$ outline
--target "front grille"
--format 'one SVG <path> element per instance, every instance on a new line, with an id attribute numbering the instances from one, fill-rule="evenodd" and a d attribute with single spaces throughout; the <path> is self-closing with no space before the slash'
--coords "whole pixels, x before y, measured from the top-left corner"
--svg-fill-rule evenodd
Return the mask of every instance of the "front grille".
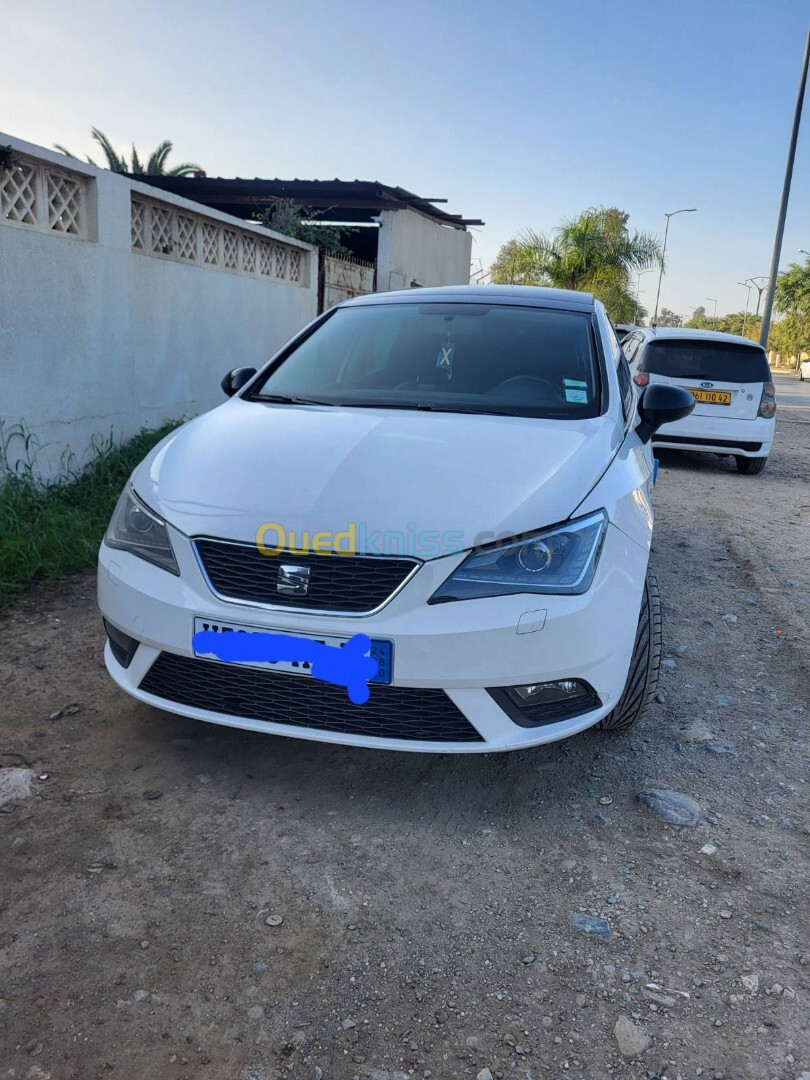
<path id="1" fill-rule="evenodd" d="M 711 447 L 718 447 L 753 452 L 761 450 L 762 442 L 715 439 L 668 435 L 665 431 L 653 437 L 653 443 L 657 445 L 661 443 L 674 444 L 687 444 Z"/>
<path id="2" fill-rule="evenodd" d="M 354 613 L 367 613 L 381 606 L 402 584 L 418 563 L 414 559 L 377 556 L 338 554 L 331 553 L 300 555 L 282 552 L 277 555 L 263 555 L 258 546 L 202 538 L 194 541 L 199 558 L 215 592 L 227 598 L 293 608 Z M 277 592 L 279 568 L 283 563 L 309 568 L 308 592 L 303 597 Z"/>
<path id="3" fill-rule="evenodd" d="M 442 743 L 483 741 L 481 736 L 446 694 L 441 689 L 413 689 L 370 684 L 370 700 L 361 706 L 354 705 L 348 698 L 345 688 L 306 677 L 241 667 L 162 652 L 139 684 L 141 690 L 169 701 L 232 716 L 317 730 L 373 737 Z"/>

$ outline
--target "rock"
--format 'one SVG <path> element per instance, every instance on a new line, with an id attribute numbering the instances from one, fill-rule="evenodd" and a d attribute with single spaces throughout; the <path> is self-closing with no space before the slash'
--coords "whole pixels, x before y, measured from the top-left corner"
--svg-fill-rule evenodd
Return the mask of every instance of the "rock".
<path id="1" fill-rule="evenodd" d="M 764 920 L 758 920 L 755 925 L 764 932 L 769 934 L 774 932 L 774 926 L 773 922 Z"/>
<path id="2" fill-rule="evenodd" d="M 739 756 L 738 751 L 730 746 L 721 744 L 713 740 L 711 740 L 706 743 L 707 750 L 713 753 L 720 755 Z"/>
<path id="3" fill-rule="evenodd" d="M 342 1021 L 342 1030 L 346 1031 L 350 1030 L 356 1027 L 356 1023 L 352 1018 L 347 1018 Z"/>
<path id="4" fill-rule="evenodd" d="M 732 911 L 727 909 L 723 909 L 719 911 L 719 918 L 726 920 L 730 920 L 732 917 Z"/>
<path id="5" fill-rule="evenodd" d="M 612 805 L 613 801 L 612 797 L 608 796 L 604 796 L 599 799 L 599 803 L 602 805 Z"/>
<path id="6" fill-rule="evenodd" d="M 673 659 L 668 658 L 661 661 L 661 667 L 665 669 L 673 671 L 677 669 L 677 662 Z"/>
<path id="7" fill-rule="evenodd" d="M 259 1020 L 264 1018 L 264 1008 L 260 1005 L 256 1005 L 250 1007 L 247 1011 L 247 1015 L 250 1020 Z"/>
<path id="8" fill-rule="evenodd" d="M 665 691 L 660 691 L 656 694 L 655 701 L 659 704 L 663 704 L 667 702 L 668 696 Z"/>
<path id="9" fill-rule="evenodd" d="M 0 806 L 15 800 L 30 797 L 32 793 L 32 785 L 37 776 L 33 770 L 21 767 L 0 768 Z"/>
<path id="10" fill-rule="evenodd" d="M 696 721 L 691 723 L 683 725 L 676 729 L 676 736 L 683 741 L 690 742 L 698 742 L 712 740 L 714 739 L 714 733 L 708 729 L 704 723 L 700 721 Z"/>
<path id="11" fill-rule="evenodd" d="M 626 1017 L 620 1016 L 614 1028 L 614 1034 L 620 1053 L 625 1059 L 630 1060 L 638 1057 L 646 1051 L 651 1044 L 651 1039 L 638 1027 Z"/>
<path id="12" fill-rule="evenodd" d="M 491 1071 L 488 1067 L 484 1067 L 477 1075 L 476 1080 L 493 1080 L 493 1075 Z"/>
<path id="13" fill-rule="evenodd" d="M 609 941 L 612 935 L 610 925 L 607 920 L 580 913 L 569 913 L 568 918 L 568 922 L 573 928 L 586 935 L 599 938 L 600 940 Z"/>
<path id="14" fill-rule="evenodd" d="M 695 826 L 700 818 L 700 806 L 694 799 L 681 793 L 665 789 L 644 789 L 636 795 L 636 799 L 663 820 L 679 826 Z"/>
<path id="15" fill-rule="evenodd" d="M 759 976 L 755 973 L 753 974 L 748 974 L 741 976 L 741 984 L 752 994 L 756 994 L 759 987 Z"/>
<path id="16" fill-rule="evenodd" d="M 50 714 L 49 715 L 49 720 L 54 721 L 61 719 L 63 715 L 63 710 L 59 709 Z"/>
<path id="17" fill-rule="evenodd" d="M 645 998 L 663 1007 L 670 1008 L 678 1004 L 678 999 L 670 995 L 646 990 L 644 992 Z"/>
<path id="18" fill-rule="evenodd" d="M 723 621 L 734 624 L 738 621 L 738 617 L 733 614 L 724 614 L 722 617 Z"/>
<path id="19" fill-rule="evenodd" d="M 522 958 L 522 963 L 525 965 L 530 965 L 534 963 L 536 959 L 535 954 L 529 953 Z"/>
<path id="20" fill-rule="evenodd" d="M 256 975 L 262 975 L 268 971 L 268 964 L 264 962 L 257 962 L 252 965 L 252 973 Z"/>
<path id="21" fill-rule="evenodd" d="M 323 1070 L 318 1066 L 314 1066 L 311 1073 L 311 1080 L 323 1080 Z"/>
<path id="22" fill-rule="evenodd" d="M 700 852 L 709 856 L 713 855 L 718 851 L 717 846 L 711 843 L 707 843 L 701 847 Z"/>
<path id="23" fill-rule="evenodd" d="M 163 794 L 162 790 L 156 789 L 148 789 L 143 792 L 143 799 L 151 801 L 156 800 L 161 798 Z"/>
<path id="24" fill-rule="evenodd" d="M 629 975 L 632 981 L 639 982 L 643 981 L 646 977 L 646 973 L 643 967 L 636 965 L 629 970 Z"/>
<path id="25" fill-rule="evenodd" d="M 601 827 L 606 827 L 610 825 L 610 819 L 606 817 L 600 813 L 596 813 L 591 820 L 596 826 Z"/>
<path id="26" fill-rule="evenodd" d="M 283 916 L 276 914 L 270 914 L 265 920 L 265 924 L 269 926 L 274 927 L 280 926 L 283 922 Z"/>

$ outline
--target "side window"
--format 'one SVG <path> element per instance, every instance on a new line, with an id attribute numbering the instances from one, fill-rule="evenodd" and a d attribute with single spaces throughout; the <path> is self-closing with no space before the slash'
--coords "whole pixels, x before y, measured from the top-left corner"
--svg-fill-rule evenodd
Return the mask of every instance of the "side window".
<path id="1" fill-rule="evenodd" d="M 641 340 L 637 335 L 633 334 L 626 338 L 622 345 L 627 361 L 632 362 L 634 356 L 638 349 Z"/>
<path id="2" fill-rule="evenodd" d="M 607 319 L 608 336 L 614 361 L 616 365 L 617 375 L 621 396 L 623 417 L 626 425 L 632 420 L 635 410 L 635 389 L 630 374 L 628 363 L 624 352 L 617 339 L 611 323 Z"/>

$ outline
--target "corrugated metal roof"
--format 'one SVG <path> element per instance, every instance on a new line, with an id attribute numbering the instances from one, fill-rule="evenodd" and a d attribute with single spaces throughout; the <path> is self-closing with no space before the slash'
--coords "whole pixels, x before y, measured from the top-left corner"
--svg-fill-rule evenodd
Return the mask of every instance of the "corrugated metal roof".
<path id="1" fill-rule="evenodd" d="M 186 176 L 182 177 L 137 175 L 135 179 L 233 215 L 246 218 L 280 199 L 289 199 L 296 203 L 316 209 L 349 212 L 331 215 L 342 220 L 370 221 L 379 211 L 412 208 L 441 223 L 462 229 L 472 225 L 484 225 L 483 221 L 453 214 L 433 204 L 447 200 L 435 198 L 424 198 L 397 186 L 386 185 L 378 181 L 347 180 L 326 180 L 201 177 Z"/>

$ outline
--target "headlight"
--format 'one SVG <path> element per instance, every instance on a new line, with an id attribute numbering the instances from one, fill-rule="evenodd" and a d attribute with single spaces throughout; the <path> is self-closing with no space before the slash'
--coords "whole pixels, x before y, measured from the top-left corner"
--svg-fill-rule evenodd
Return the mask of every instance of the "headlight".
<path id="1" fill-rule="evenodd" d="M 581 594 L 589 589 L 595 573 L 608 521 L 605 510 L 596 513 L 550 530 L 516 541 L 501 542 L 473 552 L 450 576 L 430 598 L 432 603 L 518 593 Z"/>
<path id="2" fill-rule="evenodd" d="M 105 543 L 110 547 L 128 551 L 179 576 L 179 571 L 171 545 L 165 523 L 136 498 L 129 487 L 122 494 L 118 501 L 105 537 Z"/>

